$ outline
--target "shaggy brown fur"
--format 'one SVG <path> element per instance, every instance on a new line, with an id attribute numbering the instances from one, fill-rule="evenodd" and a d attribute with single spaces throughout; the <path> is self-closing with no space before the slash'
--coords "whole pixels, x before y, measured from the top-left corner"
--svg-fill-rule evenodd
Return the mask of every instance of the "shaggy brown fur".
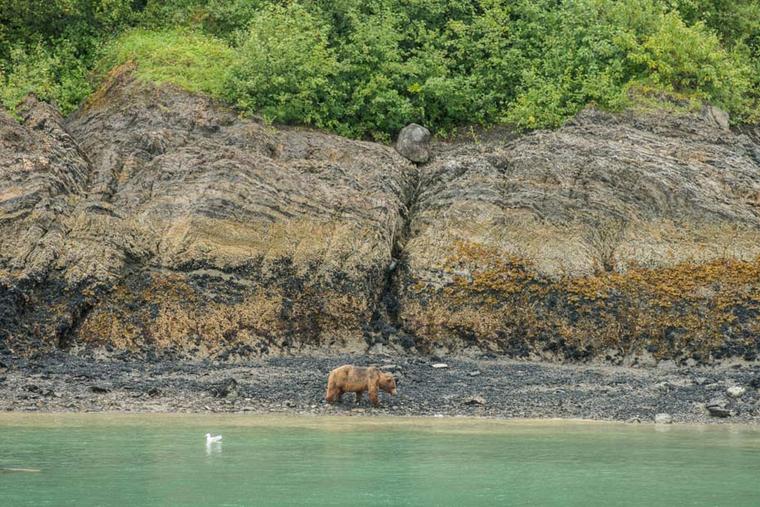
<path id="1" fill-rule="evenodd" d="M 345 392 L 355 392 L 357 404 L 360 400 L 364 391 L 368 391 L 370 400 L 374 406 L 379 406 L 378 390 L 382 390 L 392 395 L 397 395 L 397 390 L 395 380 L 392 374 L 381 371 L 373 367 L 356 367 L 352 365 L 344 365 L 331 371 L 329 375 L 326 396 L 326 400 L 331 403 L 339 401 Z"/>

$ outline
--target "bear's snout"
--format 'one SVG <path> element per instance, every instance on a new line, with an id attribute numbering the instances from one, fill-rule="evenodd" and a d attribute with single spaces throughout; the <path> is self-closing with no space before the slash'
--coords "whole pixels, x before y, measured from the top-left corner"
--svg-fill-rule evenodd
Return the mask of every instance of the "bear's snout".
<path id="1" fill-rule="evenodd" d="M 397 390 L 395 387 L 391 392 L 390 394 L 394 396 L 397 395 Z"/>

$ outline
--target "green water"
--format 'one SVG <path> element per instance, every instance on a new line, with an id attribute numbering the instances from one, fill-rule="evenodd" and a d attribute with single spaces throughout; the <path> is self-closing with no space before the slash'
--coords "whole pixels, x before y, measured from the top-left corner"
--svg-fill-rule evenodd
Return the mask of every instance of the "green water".
<path id="1" fill-rule="evenodd" d="M 265 418 L 249 416 L 206 417 L 200 416 L 118 416 L 96 415 L 60 416 L 0 415 L 0 469 L 0 506 L 145 506 L 350 505 L 527 505 L 595 506 L 619 505 L 760 506 L 760 429 L 748 427 L 666 427 L 573 423 L 509 422 L 427 419 L 409 420 L 358 418 Z M 207 448 L 203 436 L 206 432 L 223 433 L 223 445 Z M 8 467 L 38 471 L 7 471 Z"/>

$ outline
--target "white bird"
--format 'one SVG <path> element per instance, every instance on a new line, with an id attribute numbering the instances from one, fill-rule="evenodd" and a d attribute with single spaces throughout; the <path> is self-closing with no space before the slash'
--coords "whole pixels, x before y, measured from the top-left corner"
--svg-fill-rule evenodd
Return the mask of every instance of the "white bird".
<path id="1" fill-rule="evenodd" d="M 206 443 L 208 444 L 220 442 L 222 441 L 222 435 L 213 436 L 209 433 L 208 433 L 204 436 L 206 436 Z"/>

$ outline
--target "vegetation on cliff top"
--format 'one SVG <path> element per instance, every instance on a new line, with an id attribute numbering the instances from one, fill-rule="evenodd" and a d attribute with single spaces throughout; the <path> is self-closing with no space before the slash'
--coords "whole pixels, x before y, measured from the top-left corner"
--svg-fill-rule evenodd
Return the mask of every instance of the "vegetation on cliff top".
<path id="1" fill-rule="evenodd" d="M 736 123 L 760 120 L 760 0 L 513 0 L 307 0 L 280 2 L 272 0 L 0 0 L 0 100 L 10 109 L 29 91 L 56 102 L 66 113 L 77 107 L 112 67 L 133 59 L 141 79 L 173 83 L 193 91 L 206 93 L 274 121 L 310 124 L 355 137 L 389 138 L 405 123 L 416 120 L 442 132 L 462 124 L 508 123 L 525 129 L 556 126 L 589 103 L 615 110 L 629 103 L 631 89 L 663 92 L 697 102 L 708 101 L 727 109 Z"/>

